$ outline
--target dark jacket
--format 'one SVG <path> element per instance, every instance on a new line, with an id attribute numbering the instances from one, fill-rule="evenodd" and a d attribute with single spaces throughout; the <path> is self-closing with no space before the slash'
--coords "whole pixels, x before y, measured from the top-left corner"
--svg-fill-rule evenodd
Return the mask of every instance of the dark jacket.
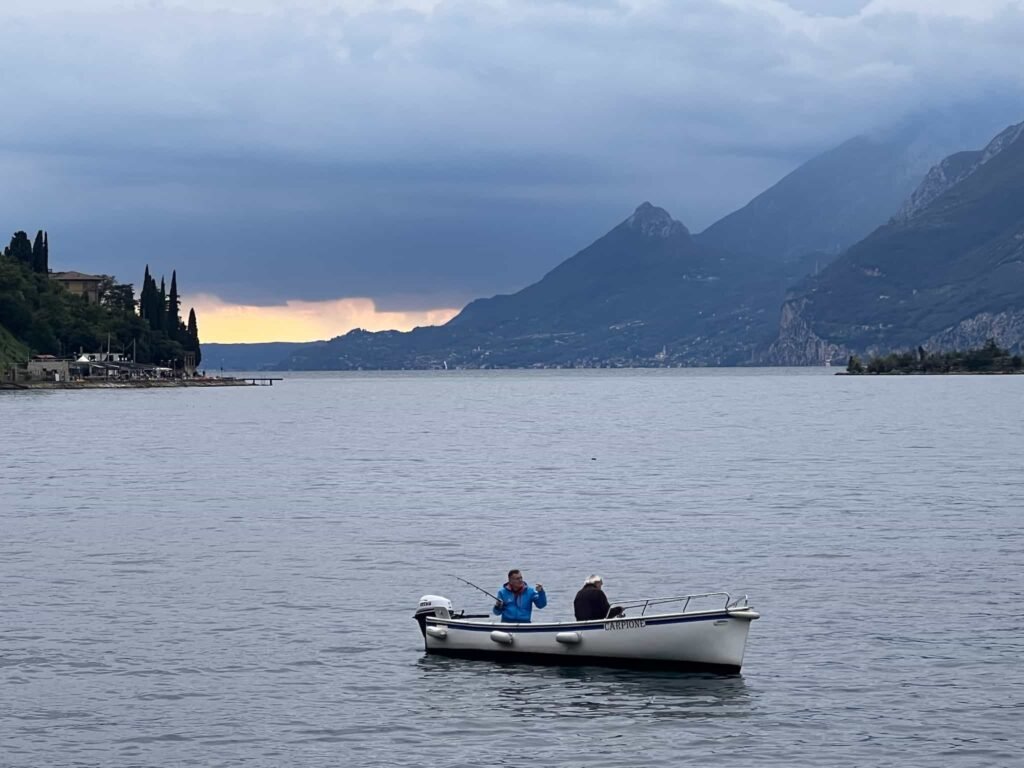
<path id="1" fill-rule="evenodd" d="M 524 623 L 531 623 L 532 609 L 535 604 L 538 609 L 543 609 L 547 603 L 546 591 L 538 591 L 524 582 L 524 588 L 518 593 L 513 592 L 507 583 L 498 591 L 497 596 L 503 604 L 500 610 L 496 605 L 491 611 L 496 615 L 501 615 L 501 622 Z"/>
<path id="2" fill-rule="evenodd" d="M 610 607 L 608 599 L 602 589 L 592 584 L 586 584 L 576 595 L 574 601 L 574 609 L 576 621 L 586 621 L 606 618 Z"/>

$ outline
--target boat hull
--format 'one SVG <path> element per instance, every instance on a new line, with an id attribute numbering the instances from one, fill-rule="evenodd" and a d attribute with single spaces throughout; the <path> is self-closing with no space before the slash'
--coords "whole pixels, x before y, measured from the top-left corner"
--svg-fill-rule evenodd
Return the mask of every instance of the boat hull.
<path id="1" fill-rule="evenodd" d="M 574 654 L 541 653 L 521 652 L 514 653 L 487 650 L 438 648 L 429 650 L 429 654 L 471 660 L 543 666 L 593 666 L 617 669 L 682 672 L 706 672 L 721 675 L 733 675 L 741 673 L 741 665 L 723 664 L 676 660 L 662 660 L 622 657 L 609 657 Z"/>
<path id="2" fill-rule="evenodd" d="M 750 622 L 759 615 L 749 610 L 737 611 L 718 611 L 695 614 L 674 614 L 584 622 L 513 624 L 427 617 L 424 640 L 427 652 L 454 657 L 529 664 L 580 665 L 684 671 L 708 671 L 723 674 L 735 674 L 741 670 Z"/>

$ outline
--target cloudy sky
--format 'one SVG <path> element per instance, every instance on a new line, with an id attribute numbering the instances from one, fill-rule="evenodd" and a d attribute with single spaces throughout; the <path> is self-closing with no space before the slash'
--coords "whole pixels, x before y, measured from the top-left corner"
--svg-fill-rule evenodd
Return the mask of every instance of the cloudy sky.
<path id="1" fill-rule="evenodd" d="M 138 287 L 145 263 L 158 275 L 177 268 L 180 288 L 197 308 L 204 341 L 298 340 L 331 337 L 354 327 L 402 329 L 444 320 L 471 298 L 520 289 L 615 225 L 646 199 L 664 207 L 696 232 L 742 204 L 810 156 L 856 134 L 883 126 L 910 114 L 982 95 L 1011 102 L 1024 92 L 1024 0 L 147 0 L 2 0 L 3 66 L 0 70 L 0 223 L 7 231 L 48 229 L 53 267 L 114 275 Z"/>

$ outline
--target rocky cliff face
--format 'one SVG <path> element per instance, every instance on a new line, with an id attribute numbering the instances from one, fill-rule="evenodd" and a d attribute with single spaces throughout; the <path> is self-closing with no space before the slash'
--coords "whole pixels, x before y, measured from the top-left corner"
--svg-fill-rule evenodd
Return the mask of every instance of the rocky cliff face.
<path id="1" fill-rule="evenodd" d="M 842 346 L 822 339 L 814 332 L 802 313 L 807 304 L 806 298 L 786 301 L 781 309 L 779 335 L 761 358 L 761 362 L 769 365 L 798 366 L 823 365 L 827 361 L 845 359 L 851 353 Z"/>
<path id="2" fill-rule="evenodd" d="M 962 321 L 956 325 L 930 337 L 922 344 L 928 351 L 951 351 L 980 347 L 989 339 L 993 339 L 1000 347 L 1015 352 L 1024 352 L 1024 309 L 1020 310 L 996 313 L 982 313 Z"/>

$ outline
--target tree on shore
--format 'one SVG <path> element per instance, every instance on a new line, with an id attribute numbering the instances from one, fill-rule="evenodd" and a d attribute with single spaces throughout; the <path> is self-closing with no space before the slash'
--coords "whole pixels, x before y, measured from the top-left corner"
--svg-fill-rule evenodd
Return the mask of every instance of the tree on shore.
<path id="1" fill-rule="evenodd" d="M 169 292 L 166 303 L 166 318 L 164 327 L 170 338 L 181 342 L 185 341 L 181 337 L 180 303 L 177 286 L 176 275 L 176 270 L 172 270 L 172 278 Z"/>
<path id="2" fill-rule="evenodd" d="M 48 240 L 46 231 L 39 230 L 36 235 L 34 241 L 30 241 L 26 232 L 20 231 L 14 233 L 9 245 L 3 250 L 3 255 L 16 260 L 24 264 L 34 272 L 41 274 L 47 274 L 49 270 L 48 257 Z"/>
<path id="3" fill-rule="evenodd" d="M 155 314 L 156 330 L 164 330 L 170 337 L 171 333 L 167 326 L 167 296 L 164 276 L 161 278 Z"/>
<path id="4" fill-rule="evenodd" d="M 33 265 L 33 255 L 32 244 L 29 239 L 27 233 L 23 231 L 17 231 L 13 235 L 9 245 L 4 249 L 4 255 L 20 262 L 31 268 Z"/>
<path id="5" fill-rule="evenodd" d="M 132 284 L 120 284 L 112 277 L 106 275 L 100 285 L 99 296 L 100 304 L 116 312 L 123 314 L 135 314 L 136 306 L 134 295 L 134 289 Z"/>
<path id="6" fill-rule="evenodd" d="M 846 370 L 850 373 L 886 374 L 945 373 L 1005 373 L 1022 371 L 1024 362 L 1019 354 L 1011 356 L 1008 351 L 999 347 L 995 340 L 990 338 L 981 347 L 964 351 L 953 351 L 942 353 L 929 353 L 920 345 L 915 352 L 906 351 L 873 356 L 864 367 L 856 357 L 851 356 Z"/>
<path id="7" fill-rule="evenodd" d="M 145 269 L 142 288 L 140 292 L 139 305 L 139 311 L 142 318 L 148 322 L 152 329 L 154 326 L 154 297 L 155 287 L 147 264 Z"/>
<path id="8" fill-rule="evenodd" d="M 201 349 L 196 317 L 194 308 L 190 308 L 186 332 L 187 340 L 187 348 L 195 353 L 195 363 L 197 367 L 200 363 L 202 358 Z"/>
<path id="9" fill-rule="evenodd" d="M 47 233 L 39 229 L 32 247 L 32 267 L 34 271 L 40 274 L 47 274 L 49 271 L 48 256 L 48 242 Z"/>

